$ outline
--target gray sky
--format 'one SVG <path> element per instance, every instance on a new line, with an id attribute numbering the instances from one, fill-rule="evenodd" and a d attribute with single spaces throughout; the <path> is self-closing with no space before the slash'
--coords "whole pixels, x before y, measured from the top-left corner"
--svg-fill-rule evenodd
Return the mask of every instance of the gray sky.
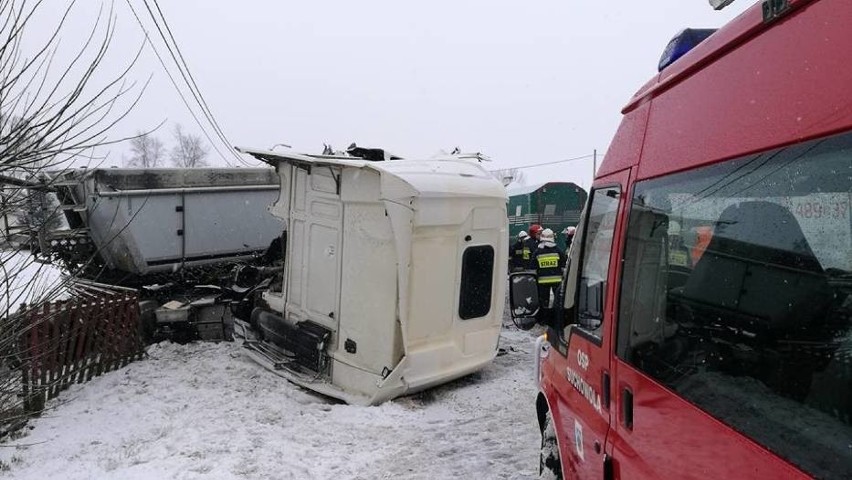
<path id="1" fill-rule="evenodd" d="M 395 1 L 244 1 L 158 0 L 205 99 L 232 144 L 268 148 L 277 143 L 289 143 L 296 151 L 320 152 L 323 141 L 341 149 L 354 141 L 363 146 L 381 146 L 405 156 L 427 156 L 459 146 L 465 151 L 481 151 L 494 159 L 493 168 L 533 164 L 605 151 L 621 119 L 620 109 L 637 89 L 654 74 L 661 51 L 673 35 L 684 27 L 718 27 L 753 4 L 755 0 L 740 0 L 722 12 L 714 12 L 706 0 L 603 1 L 575 0 L 524 2 L 498 0 L 409 2 Z M 174 121 L 193 132 L 201 133 L 148 47 L 132 75 L 139 80 L 154 75 L 139 107 L 114 131 L 115 137 L 168 122 L 157 134 L 168 144 Z M 115 0 L 118 29 L 105 73 L 127 61 L 142 40 L 142 32 L 124 0 Z M 529 182 L 566 179 L 588 187 L 592 169 L 590 160 L 525 170 Z M 84 0 L 77 7 L 63 36 L 64 48 L 75 44 L 98 11 L 99 2 Z M 174 67 L 153 27 L 142 0 L 131 0 L 168 65 Z M 118 164 L 128 147 L 111 147 L 110 162 Z M 48 0 L 51 15 L 67 2 Z M 38 26 L 46 30 L 53 24 L 46 14 Z M 210 160 L 225 164 L 213 151 Z"/>

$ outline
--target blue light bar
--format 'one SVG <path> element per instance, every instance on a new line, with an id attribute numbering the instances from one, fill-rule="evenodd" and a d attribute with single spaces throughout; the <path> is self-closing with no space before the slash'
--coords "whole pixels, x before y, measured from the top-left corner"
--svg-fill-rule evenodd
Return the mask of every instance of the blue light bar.
<path id="1" fill-rule="evenodd" d="M 676 35 L 667 45 L 660 59 L 658 66 L 658 71 L 661 71 L 673 63 L 694 48 L 711 35 L 716 32 L 716 29 L 685 29 Z"/>

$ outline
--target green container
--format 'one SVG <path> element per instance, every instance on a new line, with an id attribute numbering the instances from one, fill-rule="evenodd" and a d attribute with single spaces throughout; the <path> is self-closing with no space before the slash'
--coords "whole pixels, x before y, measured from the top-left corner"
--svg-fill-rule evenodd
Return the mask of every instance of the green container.
<path id="1" fill-rule="evenodd" d="M 557 236 L 557 242 L 560 247 L 565 248 L 565 239 L 561 232 L 567 227 L 577 225 L 587 199 L 587 192 L 577 185 L 570 182 L 549 182 L 547 183 L 508 189 L 509 199 L 507 209 L 509 224 L 510 242 L 514 242 L 519 232 L 523 230 L 528 232 L 530 225 L 538 223 L 543 228 L 550 228 Z"/>

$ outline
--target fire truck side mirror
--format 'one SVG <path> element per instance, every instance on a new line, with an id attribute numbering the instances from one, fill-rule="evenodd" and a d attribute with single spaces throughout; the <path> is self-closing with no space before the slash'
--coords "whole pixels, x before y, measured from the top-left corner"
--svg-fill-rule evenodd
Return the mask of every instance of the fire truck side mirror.
<path id="1" fill-rule="evenodd" d="M 510 307 L 511 314 L 514 324 L 523 330 L 529 330 L 537 323 L 540 307 L 538 294 L 537 275 L 533 272 L 517 272 L 509 275 Z"/>

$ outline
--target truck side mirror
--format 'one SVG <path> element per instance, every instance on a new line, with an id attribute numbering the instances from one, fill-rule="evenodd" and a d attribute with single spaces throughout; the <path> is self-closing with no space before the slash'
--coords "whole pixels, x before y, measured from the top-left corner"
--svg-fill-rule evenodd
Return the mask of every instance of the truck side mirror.
<path id="1" fill-rule="evenodd" d="M 538 292 L 537 275 L 533 272 L 519 272 L 510 274 L 509 278 L 510 304 L 512 318 L 516 326 L 523 330 L 530 330 L 536 323 L 540 308 Z"/>

